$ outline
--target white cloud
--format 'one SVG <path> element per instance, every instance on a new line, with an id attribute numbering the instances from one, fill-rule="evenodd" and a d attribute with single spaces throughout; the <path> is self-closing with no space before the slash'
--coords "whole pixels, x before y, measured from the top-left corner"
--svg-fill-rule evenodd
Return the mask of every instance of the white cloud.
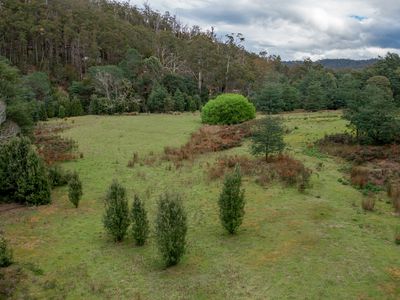
<path id="1" fill-rule="evenodd" d="M 293 0 L 159 0 L 151 0 L 147 2 L 152 8 L 162 12 L 167 10 L 176 15 L 183 23 L 191 25 L 200 25 L 204 30 L 214 26 L 217 33 L 222 35 L 228 32 L 241 32 L 246 37 L 246 47 L 250 50 L 255 52 L 266 50 L 271 54 L 281 55 L 283 59 L 301 59 L 305 57 L 310 57 L 314 59 L 325 58 L 368 58 L 383 55 L 388 51 L 400 52 L 400 1 L 396 0 Z M 130 3 L 140 6 L 144 3 L 140 0 L 131 0 Z"/>

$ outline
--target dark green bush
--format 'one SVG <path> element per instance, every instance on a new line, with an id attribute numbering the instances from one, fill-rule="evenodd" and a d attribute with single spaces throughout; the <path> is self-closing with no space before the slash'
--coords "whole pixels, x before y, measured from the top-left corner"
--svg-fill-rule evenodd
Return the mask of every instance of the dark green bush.
<path id="1" fill-rule="evenodd" d="M 79 176 L 77 172 L 75 172 L 71 174 L 71 175 L 68 182 L 68 194 L 70 202 L 77 208 L 79 205 L 79 203 L 83 193 L 82 190 L 82 184 L 79 178 Z"/>
<path id="2" fill-rule="evenodd" d="M 283 85 L 279 83 L 268 83 L 255 95 L 254 101 L 257 106 L 257 110 L 262 112 L 269 113 L 278 113 L 284 110 L 285 104 L 282 98 L 283 89 Z"/>
<path id="3" fill-rule="evenodd" d="M 44 102 L 38 101 L 37 104 L 37 115 L 39 120 L 42 121 L 46 121 L 48 119 L 47 110 Z"/>
<path id="4" fill-rule="evenodd" d="M 113 181 L 107 193 L 105 201 L 105 212 L 103 216 L 103 223 L 105 228 L 111 235 L 115 241 L 122 241 L 126 234 L 128 228 L 130 224 L 128 203 L 125 188 L 116 181 Z"/>
<path id="5" fill-rule="evenodd" d="M 114 105 L 111 100 L 108 99 L 104 97 L 97 97 L 96 95 L 92 95 L 89 107 L 89 113 L 92 114 L 96 115 L 107 114 L 113 114 L 114 112 Z"/>
<path id="6" fill-rule="evenodd" d="M 20 203 L 24 203 L 34 205 L 46 204 L 50 202 L 50 184 L 47 176 L 47 172 L 43 161 L 33 149 L 28 138 L 15 138 L 6 144 L 0 146 L 0 194 L 13 201 Z"/>
<path id="7" fill-rule="evenodd" d="M 244 208 L 245 204 L 244 189 L 241 189 L 241 185 L 242 179 L 240 171 L 239 165 L 236 165 L 234 172 L 231 174 L 227 174 L 224 181 L 224 186 L 219 198 L 219 206 L 220 212 L 219 214 L 221 222 L 224 228 L 231 234 L 236 233 L 239 227 L 242 223 L 244 215 Z"/>
<path id="8" fill-rule="evenodd" d="M 224 124 L 228 125 L 240 123 L 244 122 L 251 119 L 255 119 L 255 108 L 253 104 L 249 102 L 247 98 L 241 95 L 237 94 L 223 94 L 212 100 L 210 100 L 202 109 L 202 122 L 209 124 Z"/>
<path id="9" fill-rule="evenodd" d="M 164 86 L 160 85 L 155 85 L 152 90 L 148 98 L 147 105 L 150 112 L 165 112 L 166 104 L 167 100 L 170 100 L 169 97 L 170 96 Z"/>
<path id="10" fill-rule="evenodd" d="M 59 108 L 58 113 L 58 117 L 60 118 L 64 118 L 66 115 L 66 111 L 64 106 L 62 105 L 60 105 Z"/>
<path id="11" fill-rule="evenodd" d="M 7 105 L 7 119 L 13 121 L 19 125 L 23 134 L 31 134 L 34 123 L 34 119 L 38 120 L 36 109 L 36 103 L 30 103 L 23 101 L 17 100 Z"/>
<path id="12" fill-rule="evenodd" d="M 185 95 L 181 92 L 182 91 L 178 88 L 175 93 L 174 96 L 175 107 L 175 111 L 178 111 L 183 112 L 185 109 Z"/>
<path id="13" fill-rule="evenodd" d="M 12 251 L 9 247 L 6 239 L 0 234 L 0 267 L 7 267 L 12 264 L 13 260 L 12 262 L 13 256 Z"/>
<path id="14" fill-rule="evenodd" d="M 135 196 L 130 216 L 131 216 L 132 229 L 132 235 L 136 243 L 136 245 L 141 246 L 145 243 L 149 233 L 149 223 L 147 218 L 147 214 L 143 203 L 139 197 L 136 194 Z"/>
<path id="15" fill-rule="evenodd" d="M 77 98 L 73 98 L 70 103 L 70 108 L 69 115 L 72 116 L 78 116 L 83 115 L 84 111 L 81 103 L 79 99 Z"/>
<path id="16" fill-rule="evenodd" d="M 400 225 L 396 227 L 395 232 L 395 243 L 398 245 L 400 245 Z"/>
<path id="17" fill-rule="evenodd" d="M 62 186 L 67 185 L 70 177 L 70 175 L 69 173 L 64 171 L 59 165 L 54 165 L 48 168 L 48 177 L 50 184 L 53 187 Z"/>
<path id="18" fill-rule="evenodd" d="M 186 216 L 179 196 L 175 194 L 170 194 L 161 195 L 158 205 L 158 210 L 156 222 L 156 235 L 158 247 L 166 266 L 176 265 L 180 260 L 185 251 L 186 244 L 187 222 Z"/>
<path id="19" fill-rule="evenodd" d="M 380 145 L 393 143 L 397 138 L 400 127 L 400 123 L 398 118 L 399 110 L 393 98 L 388 96 L 386 92 L 376 86 L 367 85 L 362 92 L 360 98 L 348 103 L 348 107 L 344 113 L 344 118 L 350 121 L 350 127 L 356 131 L 357 138 L 360 143 Z"/>

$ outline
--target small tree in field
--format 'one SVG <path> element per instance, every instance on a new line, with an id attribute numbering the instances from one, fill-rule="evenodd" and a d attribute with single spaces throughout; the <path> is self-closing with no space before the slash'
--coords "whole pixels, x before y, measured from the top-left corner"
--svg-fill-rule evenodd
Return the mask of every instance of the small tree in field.
<path id="1" fill-rule="evenodd" d="M 0 233 L 0 267 L 7 267 L 12 264 L 12 257 L 13 257 L 11 249 L 10 249 L 6 240 Z"/>
<path id="2" fill-rule="evenodd" d="M 156 222 L 156 235 L 158 247 L 166 266 L 176 265 L 180 260 L 185 251 L 186 242 L 187 224 L 186 214 L 185 214 L 179 195 L 166 194 L 160 197 L 158 206 L 158 210 Z"/>
<path id="3" fill-rule="evenodd" d="M 149 223 L 147 218 L 147 214 L 143 203 L 139 197 L 136 194 L 135 196 L 130 216 L 131 216 L 132 230 L 132 235 L 136 243 L 136 245 L 140 246 L 144 245 L 145 242 L 148 236 L 149 230 Z"/>
<path id="4" fill-rule="evenodd" d="M 68 184 L 68 188 L 69 192 L 68 194 L 70 202 L 77 208 L 79 205 L 79 203 L 83 193 L 82 190 L 82 184 L 79 178 L 79 176 L 77 172 L 75 172 L 70 175 L 70 178 Z"/>
<path id="5" fill-rule="evenodd" d="M 398 245 L 400 245 L 400 225 L 398 225 L 395 230 L 395 243 Z"/>
<path id="6" fill-rule="evenodd" d="M 226 175 L 224 182 L 224 186 L 219 198 L 219 206 L 220 212 L 219 214 L 221 222 L 224 228 L 231 234 L 235 234 L 242 223 L 244 215 L 244 208 L 245 204 L 244 189 L 241 189 L 241 183 L 242 179 L 239 166 L 237 164 L 234 171 L 232 174 Z"/>
<path id="7" fill-rule="evenodd" d="M 129 226 L 129 211 L 125 188 L 116 181 L 114 181 L 109 188 L 106 196 L 105 205 L 105 212 L 103 216 L 103 223 L 105 228 L 112 236 L 115 241 L 122 241 L 126 233 Z"/>
<path id="8" fill-rule="evenodd" d="M 267 116 L 258 122 L 258 124 L 252 135 L 251 139 L 252 141 L 251 150 L 254 155 L 258 155 L 261 154 L 265 155 L 265 159 L 268 160 L 269 155 L 273 153 L 280 153 L 285 149 L 285 144 L 283 138 L 284 134 L 284 130 L 281 119 L 269 116 Z"/>

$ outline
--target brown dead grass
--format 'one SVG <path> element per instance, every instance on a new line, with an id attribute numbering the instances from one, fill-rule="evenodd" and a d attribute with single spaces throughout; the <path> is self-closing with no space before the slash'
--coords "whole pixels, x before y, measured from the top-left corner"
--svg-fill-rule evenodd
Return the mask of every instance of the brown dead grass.
<path id="1" fill-rule="evenodd" d="M 22 268 L 16 265 L 12 265 L 12 266 L 5 268 L 0 268 L 0 299 L 11 299 L 18 285 L 26 276 L 23 271 Z"/>
<path id="2" fill-rule="evenodd" d="M 398 267 L 391 267 L 393 268 L 389 268 L 388 271 L 389 274 L 392 278 L 400 281 L 400 268 Z"/>
<path id="3" fill-rule="evenodd" d="M 317 144 L 321 151 L 325 153 L 343 158 L 356 164 L 361 164 L 372 161 L 380 161 L 378 160 L 390 161 L 400 163 L 400 145 L 388 145 L 378 146 L 357 144 L 353 137 L 347 134 L 338 134 L 334 135 L 329 135 L 318 141 Z"/>
<path id="4" fill-rule="evenodd" d="M 264 186 L 276 179 L 277 179 L 289 186 L 297 186 L 299 190 L 303 191 L 309 184 L 309 181 L 312 171 L 304 166 L 302 162 L 287 155 L 281 155 L 273 156 L 267 161 L 264 159 L 253 159 L 247 156 L 232 155 L 234 156 L 221 156 L 213 165 L 207 164 L 208 179 L 213 180 L 221 178 L 228 172 L 232 170 L 236 165 L 240 166 L 242 174 L 246 176 L 252 176 L 256 178 L 256 182 L 261 185 Z"/>
<path id="5" fill-rule="evenodd" d="M 370 196 L 372 197 L 367 197 L 362 199 L 361 205 L 364 211 L 374 211 L 375 205 L 376 202 L 374 197 Z"/>
<path id="6" fill-rule="evenodd" d="M 372 184 L 376 186 L 386 187 L 388 191 L 388 195 L 392 200 L 393 205 L 396 212 L 400 214 L 400 145 L 386 145 L 380 146 L 360 145 L 356 143 L 353 137 L 347 134 L 338 134 L 334 135 L 326 136 L 317 143 L 321 151 L 345 159 L 353 164 L 350 175 L 350 180 L 353 185 L 359 188 L 363 188 L 368 184 Z M 362 205 L 370 206 L 366 199 Z"/>
<path id="7" fill-rule="evenodd" d="M 54 124 L 44 123 L 37 126 L 34 131 L 34 142 L 37 147 L 38 153 L 43 158 L 47 165 L 51 165 L 58 162 L 68 161 L 76 159 L 79 157 L 83 157 L 83 155 L 77 153 L 77 145 L 75 141 L 71 139 L 67 139 L 60 136 L 59 133 L 71 127 L 65 124 Z"/>
<path id="8" fill-rule="evenodd" d="M 251 122 L 247 122 L 241 124 L 229 126 L 219 126 L 217 125 L 213 126 L 207 125 L 202 127 L 196 132 L 192 134 L 190 139 L 186 144 L 179 148 L 165 147 L 164 152 L 164 159 L 176 163 L 186 160 L 192 160 L 199 155 L 207 153 L 220 151 L 240 146 L 244 138 L 251 135 Z"/>
<path id="9" fill-rule="evenodd" d="M 391 198 L 393 207 L 394 207 L 395 211 L 395 212 L 400 214 L 400 181 L 393 181 L 388 184 L 387 193 L 390 198 Z"/>
<path id="10" fill-rule="evenodd" d="M 363 166 L 353 166 L 350 175 L 352 184 L 360 188 L 363 188 L 369 183 L 373 184 L 377 186 L 384 186 L 389 177 L 388 174 L 388 170 L 371 165 L 367 165 Z"/>

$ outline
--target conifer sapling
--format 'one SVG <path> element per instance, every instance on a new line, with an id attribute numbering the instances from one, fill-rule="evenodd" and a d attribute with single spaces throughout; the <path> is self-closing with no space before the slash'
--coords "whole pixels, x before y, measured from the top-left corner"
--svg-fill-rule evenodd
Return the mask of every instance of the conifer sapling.
<path id="1" fill-rule="evenodd" d="M 136 245 L 141 246 L 145 243 L 149 233 L 149 223 L 147 218 L 147 214 L 143 203 L 139 197 L 139 196 L 135 195 L 133 204 L 130 215 L 131 217 L 132 229 L 132 235 L 135 241 Z"/>
<path id="2" fill-rule="evenodd" d="M 68 184 L 68 194 L 70 202 L 77 208 L 79 205 L 79 203 L 83 193 L 82 190 L 82 184 L 79 178 L 79 176 L 77 172 L 75 172 L 70 175 L 70 178 Z"/>
<path id="3" fill-rule="evenodd" d="M 234 172 L 225 176 L 224 184 L 223 189 L 220 195 L 219 200 L 219 208 L 220 210 L 219 214 L 221 222 L 224 228 L 231 234 L 235 234 L 242 223 L 244 215 L 245 198 L 244 195 L 245 191 L 241 188 L 242 178 L 239 165 L 236 165 Z"/>
<path id="4" fill-rule="evenodd" d="M 103 217 L 103 223 L 105 228 L 110 234 L 113 237 L 114 241 L 122 241 L 126 234 L 128 228 L 130 224 L 129 215 L 129 211 L 125 188 L 116 181 L 113 181 L 107 193 L 105 201 L 105 211 Z"/>

